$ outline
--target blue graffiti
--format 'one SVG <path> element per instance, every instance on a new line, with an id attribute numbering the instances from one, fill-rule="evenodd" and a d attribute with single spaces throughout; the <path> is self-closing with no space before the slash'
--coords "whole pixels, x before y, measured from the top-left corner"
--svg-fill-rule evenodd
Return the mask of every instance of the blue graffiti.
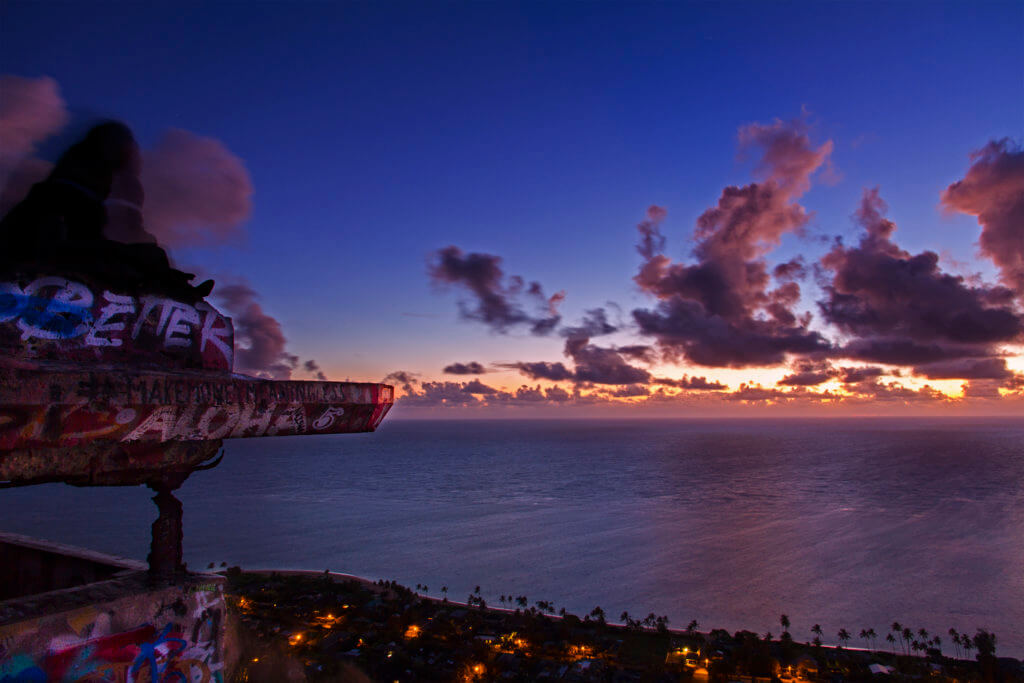
<path id="1" fill-rule="evenodd" d="M 0 683 L 31 683 L 47 681 L 47 675 L 42 669 L 38 667 L 32 659 L 25 655 L 19 654 L 0 664 Z"/>
<path id="2" fill-rule="evenodd" d="M 88 307 L 78 303 L 64 302 L 49 298 L 45 298 L 13 292 L 0 291 L 0 321 L 20 318 L 26 326 L 34 331 L 34 336 L 43 336 L 47 338 L 70 339 L 86 333 L 94 318 Z"/>
<path id="3" fill-rule="evenodd" d="M 167 624 L 152 642 L 141 644 L 139 652 L 131 668 L 131 673 L 137 673 L 148 664 L 150 668 L 150 680 L 154 682 L 165 680 L 162 676 L 170 665 L 172 659 L 187 648 L 187 642 L 181 639 L 167 637 L 173 625 Z M 171 643 L 176 644 L 177 648 L 170 651 L 163 666 L 159 666 L 157 659 L 158 654 L 156 648 L 165 643 Z M 175 671 L 170 672 L 183 680 L 187 680 L 182 672 Z"/>

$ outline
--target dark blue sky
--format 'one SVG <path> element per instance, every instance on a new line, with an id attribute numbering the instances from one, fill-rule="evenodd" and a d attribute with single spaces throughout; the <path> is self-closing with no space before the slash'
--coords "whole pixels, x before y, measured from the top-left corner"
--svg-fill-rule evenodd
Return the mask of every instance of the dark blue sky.
<path id="1" fill-rule="evenodd" d="M 724 185 L 749 183 L 751 168 L 736 158 L 736 131 L 741 124 L 806 116 L 814 141 L 833 140 L 838 182 L 816 185 L 801 202 L 816 214 L 811 233 L 854 235 L 849 219 L 865 186 L 880 185 L 904 248 L 944 251 L 990 275 L 991 265 L 974 259 L 978 228 L 973 218 L 940 216 L 939 192 L 966 172 L 969 153 L 995 138 L 1020 137 L 1024 122 L 1024 5 L 1017 3 L 547 3 L 541 4 L 455 3 L 32 3 L 4 1 L 0 8 L 0 71 L 25 77 L 52 76 L 78 121 L 105 115 L 124 119 L 148 145 L 168 126 L 220 139 L 247 164 L 256 191 L 245 245 L 179 254 L 182 260 L 248 278 L 286 327 L 294 352 L 317 359 L 335 376 L 378 377 L 399 366 L 433 376 L 450 360 L 514 360 L 526 355 L 556 360 L 562 352 L 557 341 L 496 336 L 455 320 L 454 296 L 431 291 L 424 266 L 428 253 L 447 244 L 502 255 L 506 269 L 568 294 L 562 311 L 569 317 L 611 299 L 628 309 L 644 299 L 629 280 L 637 268 L 634 227 L 649 204 L 666 206 L 670 255 L 685 258 L 695 217 L 715 202 Z M 773 258 L 822 252 L 822 245 L 790 236 Z"/>

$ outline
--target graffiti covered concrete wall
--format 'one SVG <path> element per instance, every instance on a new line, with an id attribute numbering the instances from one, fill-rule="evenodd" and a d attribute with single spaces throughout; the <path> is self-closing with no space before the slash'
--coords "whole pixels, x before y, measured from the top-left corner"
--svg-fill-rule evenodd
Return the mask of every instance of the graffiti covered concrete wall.
<path id="1" fill-rule="evenodd" d="M 31 370 L 0 368 L 0 449 L 77 446 L 97 439 L 124 443 L 211 440 L 243 437 L 372 431 L 380 422 L 393 402 L 393 388 L 387 385 L 332 382 L 273 381 L 223 376 L 201 376 L 197 373 L 95 372 L 72 372 L 50 373 L 41 378 Z"/>
<path id="2" fill-rule="evenodd" d="M 0 350 L 18 356 L 47 359 L 124 362 L 127 358 L 139 363 L 223 371 L 231 371 L 233 361 L 233 329 L 231 320 L 203 301 L 192 305 L 157 295 L 130 295 L 55 276 L 43 276 L 24 282 L 0 281 Z"/>
<path id="3" fill-rule="evenodd" d="M 224 636 L 226 627 L 227 611 L 220 577 L 194 577 L 184 585 L 133 593 L 108 602 L 95 602 L 77 609 L 0 625 L 0 683 L 47 681 L 84 681 L 120 683 L 164 682 L 169 681 L 196 683 L 222 682 L 226 679 Z"/>

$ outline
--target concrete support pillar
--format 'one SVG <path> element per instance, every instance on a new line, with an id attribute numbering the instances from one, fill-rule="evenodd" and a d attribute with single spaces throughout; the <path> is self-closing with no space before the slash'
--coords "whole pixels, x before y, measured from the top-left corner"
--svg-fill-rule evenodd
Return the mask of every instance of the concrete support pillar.
<path id="1" fill-rule="evenodd" d="M 173 494 L 171 488 L 165 485 L 154 486 L 151 482 L 149 486 L 157 493 L 152 499 L 158 507 L 159 515 L 152 525 L 151 549 L 148 558 L 150 575 L 156 582 L 169 583 L 185 572 L 186 568 L 182 560 L 183 553 L 182 548 L 183 535 L 182 524 L 182 504 Z"/>

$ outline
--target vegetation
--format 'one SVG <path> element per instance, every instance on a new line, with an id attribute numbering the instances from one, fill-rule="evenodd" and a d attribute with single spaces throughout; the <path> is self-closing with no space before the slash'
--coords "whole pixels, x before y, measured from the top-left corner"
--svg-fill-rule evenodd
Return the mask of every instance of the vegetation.
<path id="1" fill-rule="evenodd" d="M 800 644 L 790 637 L 788 618 L 780 619 L 784 635 L 778 640 L 745 630 L 732 634 L 720 629 L 700 634 L 696 620 L 680 631 L 668 630 L 669 618 L 651 613 L 641 619 L 622 613 L 622 626 L 608 624 L 604 610 L 598 606 L 581 618 L 556 607 L 548 600 L 531 601 L 525 596 L 502 595 L 498 600 L 506 608 L 489 610 L 478 586 L 463 605 L 443 599 L 432 599 L 393 582 L 371 582 L 312 575 L 248 574 L 236 568 L 228 570 L 232 606 L 238 611 L 243 658 L 235 680 L 386 681 L 532 681 L 548 679 L 578 681 L 727 681 L 760 679 L 790 681 L 876 680 L 870 665 L 885 666 L 891 680 L 1024 681 L 1024 673 L 1018 660 L 996 658 L 996 635 L 980 628 L 972 638 L 950 629 L 957 657 L 943 655 L 938 637 L 894 623 L 887 637 L 895 653 L 874 650 L 874 629 L 861 629 L 866 650 L 848 650 L 849 632 L 843 628 L 837 634 L 843 648 L 822 647 L 820 624 L 813 625 L 814 644 Z"/>

